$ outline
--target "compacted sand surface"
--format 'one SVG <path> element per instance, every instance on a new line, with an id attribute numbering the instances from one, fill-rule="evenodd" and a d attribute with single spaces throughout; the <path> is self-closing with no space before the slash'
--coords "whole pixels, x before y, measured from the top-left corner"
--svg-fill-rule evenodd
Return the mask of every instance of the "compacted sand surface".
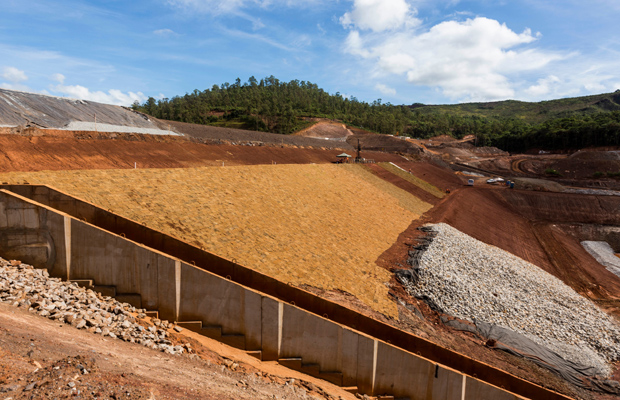
<path id="1" fill-rule="evenodd" d="M 258 166 L 176 169 L 75 171 L 1 174 L 1 180 L 18 183 L 26 180 L 34 184 L 47 184 L 215 253 L 276 278 L 297 285 L 308 285 L 327 290 L 340 290 L 352 294 L 371 308 L 388 316 L 397 316 L 396 305 L 387 295 L 391 273 L 375 264 L 376 259 L 395 242 L 399 234 L 431 206 L 408 193 L 382 180 L 359 165 L 264 165 Z"/>

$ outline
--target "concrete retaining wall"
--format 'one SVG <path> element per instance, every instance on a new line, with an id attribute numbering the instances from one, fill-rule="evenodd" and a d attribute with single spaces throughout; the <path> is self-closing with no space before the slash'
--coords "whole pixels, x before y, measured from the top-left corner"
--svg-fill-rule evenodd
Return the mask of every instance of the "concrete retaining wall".
<path id="1" fill-rule="evenodd" d="M 26 262 L 31 262 L 36 266 L 49 268 L 51 274 L 66 279 L 93 279 L 97 285 L 114 285 L 119 293 L 141 294 L 144 309 L 158 309 L 162 318 L 177 321 L 202 321 L 204 326 L 221 326 L 223 333 L 245 335 L 246 350 L 262 350 L 263 361 L 282 358 L 301 357 L 304 364 L 319 364 L 322 372 L 342 372 L 344 386 L 357 386 L 360 392 L 372 395 L 388 394 L 415 399 L 522 398 L 493 386 L 490 382 L 531 398 L 561 399 L 565 397 L 412 335 L 279 282 L 272 289 L 274 296 L 234 282 L 232 277 L 242 277 L 261 287 L 271 279 L 231 263 L 229 279 L 204 270 L 182 260 L 110 232 L 5 190 L 0 190 L 0 238 L 9 238 L 1 249 Z M 108 212 L 104 210 L 88 210 L 92 205 L 77 200 L 65 204 L 65 208 L 86 211 L 91 215 Z M 320 312 L 314 313 L 283 300 L 275 296 L 295 299 Z M 479 379 L 464 375 L 461 371 L 475 371 Z M 26 247 L 41 238 L 48 238 L 36 247 Z M 334 321 L 333 315 L 348 322 L 344 324 Z M 41 257 L 40 247 L 48 249 L 45 257 Z M 57 194 L 48 189 L 48 199 Z M 434 361 L 422 356 L 431 353 Z M 66 195 L 61 194 L 61 200 L 67 202 Z M 154 231 L 153 237 L 164 235 Z"/>

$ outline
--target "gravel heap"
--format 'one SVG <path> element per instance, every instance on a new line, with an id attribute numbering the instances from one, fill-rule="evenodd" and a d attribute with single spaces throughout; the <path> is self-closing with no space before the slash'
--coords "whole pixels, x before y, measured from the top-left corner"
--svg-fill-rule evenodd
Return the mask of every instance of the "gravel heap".
<path id="1" fill-rule="evenodd" d="M 582 241 L 581 244 L 599 263 L 606 267 L 607 270 L 620 277 L 620 258 L 616 257 L 615 253 L 612 247 L 607 242 L 601 241 Z"/>
<path id="2" fill-rule="evenodd" d="M 175 346 L 172 342 L 168 330 L 173 329 L 178 332 L 183 329 L 167 321 L 152 318 L 153 325 L 138 323 L 146 317 L 145 310 L 136 308 L 126 303 L 121 303 L 112 298 L 82 287 L 76 284 L 49 277 L 48 272 L 16 261 L 8 261 L 0 258 L 0 301 L 24 308 L 41 316 L 69 324 L 79 329 L 84 329 L 96 334 L 139 344 L 171 354 L 181 354 L 192 351 L 188 344 Z"/>
<path id="3" fill-rule="evenodd" d="M 419 257 L 414 282 L 406 288 L 416 297 L 427 299 L 445 313 L 469 321 L 483 321 L 513 330 L 554 351 L 567 360 L 595 367 L 600 375 L 608 376 L 611 372 L 609 363 L 620 359 L 620 327 L 612 318 L 558 279 L 532 264 L 498 248 L 482 243 L 444 223 L 427 226 L 436 234 L 426 251 Z"/>

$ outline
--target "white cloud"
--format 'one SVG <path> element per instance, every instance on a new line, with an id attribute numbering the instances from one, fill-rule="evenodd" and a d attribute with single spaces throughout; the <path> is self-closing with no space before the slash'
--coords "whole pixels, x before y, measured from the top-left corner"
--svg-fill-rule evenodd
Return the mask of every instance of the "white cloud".
<path id="1" fill-rule="evenodd" d="M 106 93 L 102 91 L 91 91 L 87 88 L 79 85 L 70 85 L 68 86 L 60 84 L 51 87 L 50 89 L 54 92 L 69 96 L 69 97 L 103 103 L 108 104 L 129 106 L 136 101 L 142 103 L 148 98 L 141 92 L 136 93 L 132 92 L 123 93 L 122 91 L 115 89 L 110 90 Z"/>
<path id="2" fill-rule="evenodd" d="M 11 90 L 26 92 L 31 92 L 32 90 L 28 86 L 18 83 L 14 83 L 0 82 L 0 88 Z"/>
<path id="3" fill-rule="evenodd" d="M 562 82 L 557 76 L 551 75 L 547 77 L 539 79 L 536 84 L 531 86 L 525 90 L 526 93 L 536 98 L 547 95 L 552 92 L 552 88 Z"/>
<path id="4" fill-rule="evenodd" d="M 25 73 L 25 72 L 14 67 L 5 67 L 3 70 L 2 77 L 10 82 L 14 83 L 15 84 L 28 80 L 28 78 Z"/>
<path id="5" fill-rule="evenodd" d="M 356 27 L 362 30 L 371 30 L 375 32 L 380 32 L 388 30 L 392 30 L 404 27 L 418 25 L 419 21 L 414 16 L 416 13 L 405 0 L 354 0 L 353 10 L 344 14 L 340 19 L 341 24 L 345 27 Z"/>
<path id="6" fill-rule="evenodd" d="M 350 32 L 345 42 L 345 51 L 358 56 L 370 63 L 373 76 L 383 76 L 388 74 L 403 75 L 412 84 L 439 88 L 450 99 L 462 101 L 493 100 L 510 98 L 515 95 L 515 83 L 510 79 L 513 75 L 541 69 L 553 61 L 567 57 L 559 54 L 539 50 L 525 46 L 537 40 L 540 35 L 533 35 L 529 28 L 518 34 L 496 20 L 480 17 L 461 21 L 450 21 L 439 23 L 423 33 L 404 27 L 396 31 L 359 33 L 356 29 Z"/>
<path id="7" fill-rule="evenodd" d="M 164 29 L 162 29 L 154 30 L 153 33 L 154 34 L 158 36 L 166 37 L 178 35 L 173 30 L 166 28 Z"/>
<path id="8" fill-rule="evenodd" d="M 64 84 L 65 78 L 66 77 L 62 74 L 58 73 L 54 74 L 51 76 L 52 80 L 61 84 Z"/>
<path id="9" fill-rule="evenodd" d="M 382 94 L 387 95 L 396 95 L 396 90 L 387 86 L 384 84 L 376 84 L 375 87 L 375 89 L 381 92 Z"/>

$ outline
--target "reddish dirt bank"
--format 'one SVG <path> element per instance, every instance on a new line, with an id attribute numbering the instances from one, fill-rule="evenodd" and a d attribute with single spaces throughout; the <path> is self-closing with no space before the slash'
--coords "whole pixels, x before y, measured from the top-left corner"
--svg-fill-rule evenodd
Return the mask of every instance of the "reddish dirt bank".
<path id="1" fill-rule="evenodd" d="M 620 196 L 600 196 L 557 193 L 502 190 L 502 195 L 515 211 L 523 216 L 537 221 L 560 222 L 572 222 L 615 225 L 620 225 Z"/>
<path id="2" fill-rule="evenodd" d="M 177 137 L 123 134 L 108 134 L 74 133 L 63 136 L 34 136 L 0 135 L 0 171 L 25 171 L 91 169 L 132 168 L 136 162 L 138 168 L 176 168 L 221 165 L 248 165 L 277 163 L 286 164 L 329 163 L 335 161 L 338 151 L 312 148 L 262 146 L 216 145 L 193 142 L 185 138 Z M 386 161 L 403 160 L 400 156 L 386 153 L 372 152 L 372 157 L 377 161 Z"/>

